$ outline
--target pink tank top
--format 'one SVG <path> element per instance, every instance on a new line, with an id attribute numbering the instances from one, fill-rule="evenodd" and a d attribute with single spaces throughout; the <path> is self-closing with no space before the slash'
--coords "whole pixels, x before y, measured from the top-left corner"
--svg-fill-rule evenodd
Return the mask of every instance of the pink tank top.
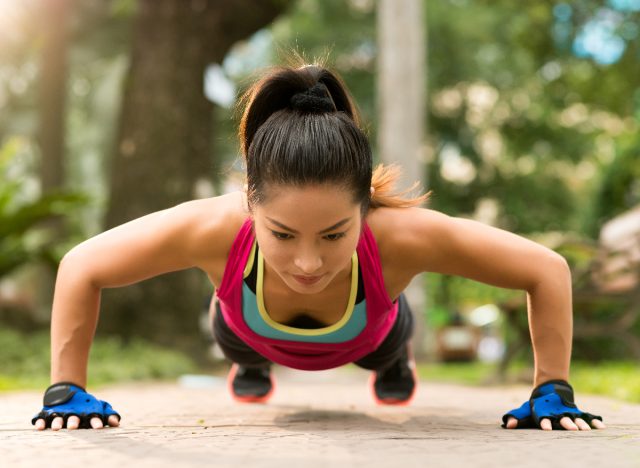
<path id="1" fill-rule="evenodd" d="M 347 341 L 336 343 L 324 343 L 269 338 L 256 333 L 247 324 L 243 315 L 243 274 L 254 243 L 251 218 L 246 218 L 232 245 L 221 283 L 216 293 L 224 319 L 231 330 L 244 342 L 253 349 L 271 361 L 289 367 L 302 370 L 322 370 L 336 367 L 356 361 L 375 350 L 388 334 L 397 316 L 398 304 L 390 299 L 385 289 L 377 245 L 373 233 L 364 221 L 362 232 L 356 250 L 361 271 L 366 303 L 366 325 L 358 335 Z"/>

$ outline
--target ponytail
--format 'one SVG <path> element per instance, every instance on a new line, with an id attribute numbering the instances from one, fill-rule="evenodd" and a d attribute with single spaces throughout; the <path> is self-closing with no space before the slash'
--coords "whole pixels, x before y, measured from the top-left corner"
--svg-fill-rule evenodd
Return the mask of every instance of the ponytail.
<path id="1" fill-rule="evenodd" d="M 395 184 L 401 176 L 402 172 L 401 168 L 396 165 L 385 166 L 380 163 L 373 172 L 371 185 L 374 190 L 370 203 L 370 208 L 388 207 L 397 208 L 405 208 L 418 206 L 426 202 L 430 198 L 432 191 L 428 192 L 416 197 L 407 197 L 408 194 L 418 188 L 419 184 L 417 181 L 409 188 L 399 193 L 394 191 Z"/>

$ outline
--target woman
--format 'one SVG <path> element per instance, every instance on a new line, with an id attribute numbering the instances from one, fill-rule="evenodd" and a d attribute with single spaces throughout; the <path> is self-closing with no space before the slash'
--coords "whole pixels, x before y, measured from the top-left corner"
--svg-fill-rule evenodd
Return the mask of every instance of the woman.
<path id="1" fill-rule="evenodd" d="M 264 401 L 272 394 L 271 362 L 306 370 L 328 369 L 352 362 L 372 371 L 371 387 L 375 398 L 381 404 L 407 404 L 415 393 L 417 381 L 408 343 L 413 328 L 412 315 L 402 293 L 413 277 L 426 271 L 463 276 L 497 286 L 527 290 L 535 363 L 534 392 L 522 407 L 503 416 L 504 428 L 532 427 L 585 430 L 604 427 L 600 417 L 576 409 L 568 380 L 572 333 L 571 280 L 566 261 L 553 251 L 518 236 L 470 220 L 455 218 L 417 206 L 429 196 L 407 199 L 391 192 L 398 171 L 380 166 L 373 173 L 370 146 L 358 123 L 355 107 L 341 79 L 321 66 L 273 69 L 246 93 L 239 135 L 247 170 L 246 190 L 209 199 L 192 201 L 137 219 L 88 240 L 72 249 L 64 258 L 59 269 L 52 311 L 52 385 L 45 393 L 43 410 L 31 420 L 38 429 L 117 426 L 121 417 L 106 403 L 85 392 L 88 353 L 97 322 L 101 289 L 127 285 L 162 273 L 194 267 L 204 270 L 217 290 L 212 306 L 213 332 L 225 355 L 233 362 L 228 384 L 233 397 L 242 401 Z"/>

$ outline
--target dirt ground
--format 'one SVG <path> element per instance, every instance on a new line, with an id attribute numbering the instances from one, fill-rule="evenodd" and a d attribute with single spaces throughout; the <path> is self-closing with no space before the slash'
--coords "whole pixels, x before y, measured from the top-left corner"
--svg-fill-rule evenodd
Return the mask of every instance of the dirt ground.
<path id="1" fill-rule="evenodd" d="M 96 464 L 139 467 L 252 466 L 285 468 L 289 466 L 320 467 L 335 466 L 380 467 L 493 467 L 497 466 L 576 467 L 583 466 L 640 467 L 640 406 L 596 396 L 577 394 L 577 404 L 583 410 L 602 415 L 608 429 L 582 432 L 502 429 L 499 425 L 502 413 L 521 405 L 532 389 L 522 386 L 477 388 L 422 381 L 412 405 L 408 407 L 384 407 L 375 405 L 369 392 L 366 371 L 300 372 L 276 368 L 277 386 L 273 399 L 265 405 L 235 403 L 229 398 L 224 378 L 210 378 L 202 385 L 152 383 L 109 387 L 89 391 L 112 404 L 123 418 L 121 427 L 98 430 L 52 431 L 36 432 L 29 420 L 41 407 L 42 392 L 7 393 L 0 396 L 0 467 L 86 466 Z"/>

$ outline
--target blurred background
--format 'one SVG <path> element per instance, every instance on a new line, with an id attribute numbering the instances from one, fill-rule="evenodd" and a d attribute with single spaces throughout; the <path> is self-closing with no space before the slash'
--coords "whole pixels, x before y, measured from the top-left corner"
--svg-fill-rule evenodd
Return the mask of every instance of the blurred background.
<path id="1" fill-rule="evenodd" d="M 0 390 L 47 387 L 49 380 L 49 323 L 57 263 L 72 246 L 109 228 L 191 199 L 211 197 L 242 187 L 243 168 L 238 157 L 236 98 L 267 65 L 283 64 L 292 53 L 324 60 L 344 78 L 359 106 L 377 162 L 395 162 L 406 169 L 405 185 L 417 180 L 433 194 L 428 207 L 453 216 L 472 218 L 516 233 L 554 249 L 567 258 L 573 270 L 575 329 L 572 376 L 574 387 L 640 402 L 640 123 L 640 0 L 514 2 L 503 0 L 81 0 L 0 0 Z M 130 287 L 103 291 L 101 315 L 89 369 L 90 386 L 135 379 L 173 379 L 184 374 L 214 374 L 226 368 L 210 337 L 206 306 L 213 289 L 201 271 L 172 273 Z M 486 286 L 463 278 L 427 274 L 412 283 L 412 299 L 420 324 L 416 339 L 422 377 L 482 385 L 518 381 L 531 383 L 533 362 L 527 324 L 525 293 Z"/>

